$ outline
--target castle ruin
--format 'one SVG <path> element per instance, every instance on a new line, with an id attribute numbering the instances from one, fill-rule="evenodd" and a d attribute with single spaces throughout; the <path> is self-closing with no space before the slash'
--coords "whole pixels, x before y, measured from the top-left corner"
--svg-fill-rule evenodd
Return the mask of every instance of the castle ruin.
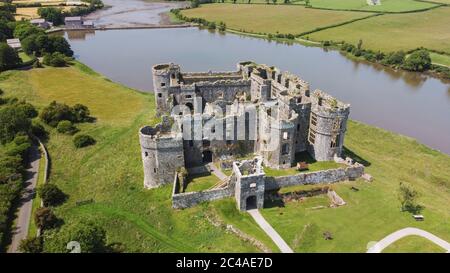
<path id="1" fill-rule="evenodd" d="M 319 90 L 311 92 L 308 83 L 298 77 L 275 67 L 247 62 L 237 63 L 237 71 L 227 72 L 210 72 L 192 73 L 182 72 L 178 64 L 163 64 L 155 65 L 152 70 L 157 114 L 163 121 L 154 127 L 146 126 L 140 129 L 139 133 L 144 169 L 144 187 L 151 188 L 173 182 L 175 174 L 182 168 L 190 169 L 217 161 L 228 160 L 232 162 L 233 178 L 229 180 L 240 187 L 234 187 L 237 201 L 248 197 L 245 188 L 254 187 L 257 193 L 253 195 L 256 199 L 250 203 L 259 209 L 262 205 L 261 196 L 264 192 L 264 173 L 261 165 L 276 169 L 292 168 L 295 164 L 297 153 L 306 152 L 316 161 L 332 161 L 341 156 L 350 106 Z M 257 165 L 248 176 L 249 163 L 241 162 L 233 162 L 236 157 L 250 154 L 256 155 L 255 161 Z M 245 210 L 245 205 L 241 206 L 239 201 L 237 206 Z M 245 170 L 247 175 L 240 174 Z"/>

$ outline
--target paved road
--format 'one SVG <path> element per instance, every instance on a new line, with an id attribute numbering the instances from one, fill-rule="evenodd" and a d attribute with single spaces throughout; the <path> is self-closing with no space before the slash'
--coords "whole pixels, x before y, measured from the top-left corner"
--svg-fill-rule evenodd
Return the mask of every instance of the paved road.
<path id="1" fill-rule="evenodd" d="M 21 240 L 27 237 L 29 224 L 31 219 L 32 207 L 33 198 L 35 194 L 35 189 L 37 181 L 40 157 L 41 157 L 40 152 L 37 145 L 33 145 L 30 149 L 30 156 L 29 154 L 30 163 L 29 167 L 26 171 L 26 180 L 24 184 L 24 191 L 20 200 L 18 217 L 16 221 L 15 227 L 13 231 L 13 235 L 12 242 L 8 251 L 13 253 L 18 251 L 18 247 Z"/>
<path id="2" fill-rule="evenodd" d="M 293 253 L 293 251 L 282 238 L 273 228 L 264 218 L 257 209 L 252 209 L 254 210 L 249 210 L 247 211 L 253 218 L 258 224 L 274 242 L 278 247 L 282 253 Z"/>
<path id="3" fill-rule="evenodd" d="M 447 250 L 448 253 L 450 253 L 450 244 L 444 240 L 428 232 L 417 228 L 408 227 L 397 231 L 387 236 L 378 242 L 367 251 L 367 253 L 378 253 L 382 252 L 384 248 L 385 248 L 396 241 L 404 237 L 412 235 L 420 236 L 429 240 L 433 242 L 443 248 Z"/>

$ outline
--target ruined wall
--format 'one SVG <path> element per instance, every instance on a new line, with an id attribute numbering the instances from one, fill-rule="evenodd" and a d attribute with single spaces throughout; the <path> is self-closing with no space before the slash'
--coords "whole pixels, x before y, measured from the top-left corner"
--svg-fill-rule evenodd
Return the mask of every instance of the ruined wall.
<path id="1" fill-rule="evenodd" d="M 349 180 L 353 180 L 360 177 L 364 174 L 364 166 L 360 164 L 356 163 L 352 166 L 342 168 L 306 173 L 302 173 L 295 175 L 290 176 L 272 177 L 266 177 L 265 184 L 266 190 L 275 190 L 284 187 L 292 186 L 296 185 L 317 184 L 326 184 L 333 183 L 341 181 Z"/>
<path id="2" fill-rule="evenodd" d="M 203 202 L 216 200 L 225 198 L 233 196 L 234 192 L 234 185 L 227 188 L 215 189 L 197 192 L 178 193 L 174 193 L 172 197 L 172 207 L 176 209 L 182 209 L 192 207 Z"/>

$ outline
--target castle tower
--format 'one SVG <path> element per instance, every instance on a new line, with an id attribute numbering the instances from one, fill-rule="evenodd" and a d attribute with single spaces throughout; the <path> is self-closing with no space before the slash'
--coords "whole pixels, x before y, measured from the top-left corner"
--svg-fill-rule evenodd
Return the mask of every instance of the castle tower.
<path id="1" fill-rule="evenodd" d="M 155 128 L 148 126 L 142 127 L 139 131 L 139 136 L 141 148 L 144 171 L 144 188 L 153 188 L 173 182 L 175 171 L 184 166 L 183 140 L 178 135 L 168 132 L 163 129 L 163 125 L 159 124 Z"/>
<path id="2" fill-rule="evenodd" d="M 155 97 L 157 108 L 157 115 L 159 116 L 170 111 L 172 107 L 173 100 L 171 92 L 171 87 L 178 86 L 180 82 L 181 78 L 180 69 L 179 65 L 177 65 L 170 63 L 172 64 L 159 64 L 152 67 L 153 82 Z"/>
<path id="3" fill-rule="evenodd" d="M 333 160 L 334 155 L 341 156 L 342 152 L 348 117 L 350 109 L 350 105 L 342 103 L 324 92 L 316 90 L 311 97 L 311 108 L 310 125 L 308 138 L 309 146 L 308 150 L 312 157 L 319 161 L 326 161 Z"/>

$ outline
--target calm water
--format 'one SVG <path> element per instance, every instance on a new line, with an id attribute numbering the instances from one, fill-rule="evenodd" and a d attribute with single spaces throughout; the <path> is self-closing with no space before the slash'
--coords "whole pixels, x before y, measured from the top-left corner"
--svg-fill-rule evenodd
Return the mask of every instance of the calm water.
<path id="1" fill-rule="evenodd" d="M 372 65 L 352 61 L 342 56 L 336 51 L 326 51 L 320 48 L 281 44 L 260 39 L 230 34 L 217 34 L 195 28 L 185 29 L 147 29 L 98 31 L 87 35 L 72 33 L 67 37 L 78 59 L 111 79 L 137 89 L 148 91 L 152 90 L 151 66 L 158 63 L 171 62 L 180 64 L 185 71 L 234 70 L 237 62 L 247 60 L 278 66 L 283 70 L 289 70 L 311 83 L 312 88 L 321 89 L 346 102 L 351 103 L 351 118 L 357 120 L 416 138 L 422 143 L 450 154 L 450 85 L 433 78 L 418 75 L 413 73 L 397 72 Z"/>

